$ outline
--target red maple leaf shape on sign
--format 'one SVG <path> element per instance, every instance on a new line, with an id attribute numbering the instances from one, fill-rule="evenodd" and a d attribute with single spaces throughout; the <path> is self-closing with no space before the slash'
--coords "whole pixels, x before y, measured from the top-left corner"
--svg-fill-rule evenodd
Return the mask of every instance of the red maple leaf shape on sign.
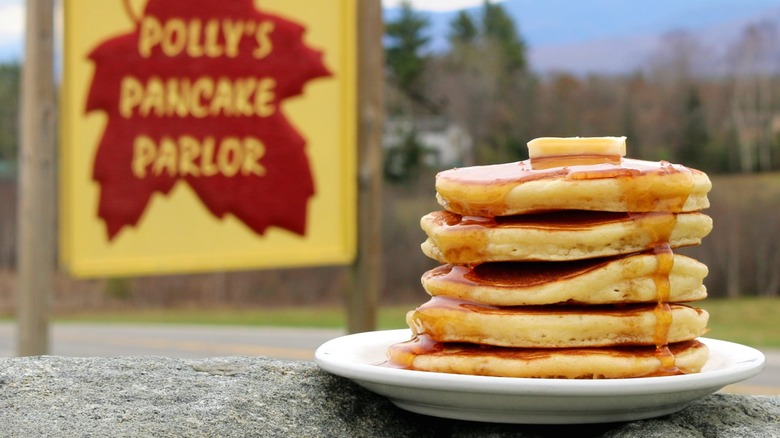
<path id="1" fill-rule="evenodd" d="M 230 213 L 260 235 L 271 225 L 305 236 L 308 200 L 314 193 L 314 183 L 305 149 L 306 143 L 282 111 L 282 101 L 302 94 L 304 85 L 313 79 L 332 75 L 322 62 L 322 53 L 306 46 L 303 41 L 304 27 L 292 21 L 257 10 L 251 0 L 190 0 L 184 1 L 149 0 L 133 31 L 104 41 L 88 55 L 96 67 L 87 99 L 86 111 L 104 111 L 108 119 L 94 159 L 93 178 L 100 186 L 98 216 L 105 221 L 109 241 L 127 225 L 136 226 L 155 191 L 166 195 L 181 179 L 190 185 L 207 209 L 219 219 Z"/>

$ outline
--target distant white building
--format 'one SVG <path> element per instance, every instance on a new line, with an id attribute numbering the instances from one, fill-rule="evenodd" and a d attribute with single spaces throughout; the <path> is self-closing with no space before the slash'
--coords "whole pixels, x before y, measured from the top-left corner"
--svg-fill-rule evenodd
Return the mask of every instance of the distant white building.
<path id="1" fill-rule="evenodd" d="M 428 166 L 438 168 L 447 168 L 467 165 L 471 164 L 473 141 L 466 129 L 455 123 L 440 117 L 422 119 L 398 118 L 389 119 L 385 123 L 383 137 L 383 148 L 388 149 L 397 147 L 403 143 L 407 136 L 416 131 L 416 138 L 424 149 L 424 163 Z"/>

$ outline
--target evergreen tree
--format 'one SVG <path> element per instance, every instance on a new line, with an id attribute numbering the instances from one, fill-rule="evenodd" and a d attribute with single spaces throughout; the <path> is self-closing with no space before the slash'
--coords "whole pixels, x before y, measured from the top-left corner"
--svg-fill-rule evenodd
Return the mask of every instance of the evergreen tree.
<path id="1" fill-rule="evenodd" d="M 709 142 L 709 137 L 704 118 L 702 104 L 698 91 L 695 87 L 691 86 L 688 91 L 684 105 L 684 112 L 683 116 L 684 120 L 682 136 L 678 151 L 678 161 L 698 167 L 703 167 L 703 159 L 706 154 L 705 152 Z"/>
<path id="2" fill-rule="evenodd" d="M 466 44 L 473 44 L 479 33 L 477 26 L 469 14 L 461 9 L 450 24 L 449 40 L 451 45 L 454 46 Z"/>
<path id="3" fill-rule="evenodd" d="M 413 179 L 420 171 L 424 166 L 424 161 L 425 157 L 428 153 L 427 147 L 418 141 L 416 129 L 414 127 L 404 132 L 400 132 L 399 142 L 386 149 L 383 163 L 385 179 L 394 183 L 405 182 Z"/>
<path id="4" fill-rule="evenodd" d="M 424 33 L 430 24 L 428 19 L 414 11 L 409 0 L 401 2 L 400 15 L 396 20 L 386 23 L 385 32 L 387 38 L 386 49 L 386 62 L 390 77 L 397 87 L 407 94 L 417 94 L 419 85 L 419 80 L 425 70 L 426 58 L 421 52 L 430 40 Z"/>
<path id="5" fill-rule="evenodd" d="M 451 49 L 445 63 L 447 70 L 441 73 L 447 77 L 441 79 L 442 86 L 449 83 L 451 88 L 442 92 L 449 103 L 449 115 L 468 130 L 476 146 L 468 162 L 483 163 L 515 160 L 523 157 L 530 127 L 530 115 L 532 77 L 528 74 L 525 52 L 526 47 L 511 17 L 501 4 L 484 1 L 481 11 L 473 15 L 463 12 L 456 15 L 450 24 L 450 37 Z"/>
<path id="6" fill-rule="evenodd" d="M 0 162 L 14 162 L 17 156 L 19 137 L 19 120 L 20 72 L 20 66 L 17 62 L 12 64 L 0 64 L 0 102 L 3 102 L 0 106 Z"/>
<path id="7" fill-rule="evenodd" d="M 483 34 L 487 40 L 491 41 L 499 47 L 504 58 L 505 68 L 510 72 L 527 68 L 525 55 L 526 49 L 524 41 L 520 38 L 517 29 L 513 20 L 507 13 L 505 9 L 499 4 L 495 4 L 485 0 L 483 4 L 482 27 Z"/>
<path id="8" fill-rule="evenodd" d="M 436 109 L 427 97 L 421 82 L 429 59 L 422 53 L 430 38 L 424 34 L 429 25 L 428 19 L 414 11 L 410 2 L 405 0 L 401 4 L 398 18 L 385 24 L 387 77 L 393 97 L 387 105 L 395 108 L 388 113 L 398 119 L 408 120 L 409 124 L 399 134 L 397 143 L 386 146 L 384 161 L 384 172 L 386 179 L 392 182 L 403 182 L 412 179 L 423 164 L 423 158 L 426 148 L 418 139 L 417 118 L 415 114 L 419 108 Z"/>

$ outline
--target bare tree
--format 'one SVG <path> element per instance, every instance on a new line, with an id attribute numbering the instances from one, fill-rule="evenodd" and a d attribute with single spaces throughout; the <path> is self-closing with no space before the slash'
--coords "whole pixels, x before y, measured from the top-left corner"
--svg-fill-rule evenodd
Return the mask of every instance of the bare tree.
<path id="1" fill-rule="evenodd" d="M 653 89 L 655 116 L 650 129 L 644 129 L 649 132 L 648 139 L 654 148 L 661 151 L 661 158 L 668 159 L 679 158 L 685 154 L 687 159 L 701 152 L 691 153 L 686 137 L 686 127 L 690 122 L 691 100 L 698 99 L 698 87 L 714 62 L 713 54 L 692 34 L 683 30 L 675 30 L 662 36 L 659 47 L 648 60 L 648 77 Z M 706 133 L 706 127 L 700 124 L 699 129 Z M 705 145 L 697 144 L 696 149 L 703 149 Z"/>
<path id="2" fill-rule="evenodd" d="M 772 166 L 772 124 L 776 109 L 776 97 L 773 92 L 772 75 L 778 72 L 778 64 L 776 58 L 778 51 L 778 31 L 775 23 L 766 21 L 755 25 L 748 26 L 731 50 L 729 58 L 733 71 L 733 83 L 731 113 L 738 140 L 740 165 L 741 172 L 750 172 L 756 170 L 769 171 Z"/>

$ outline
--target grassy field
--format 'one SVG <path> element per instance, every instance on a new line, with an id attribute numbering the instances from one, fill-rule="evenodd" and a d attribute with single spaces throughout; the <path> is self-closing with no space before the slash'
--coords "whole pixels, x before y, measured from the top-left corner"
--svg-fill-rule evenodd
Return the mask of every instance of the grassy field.
<path id="1" fill-rule="evenodd" d="M 131 312 L 73 315 L 56 319 L 61 322 L 128 323 L 140 324 L 149 323 L 236 325 L 341 328 L 345 326 L 346 317 L 342 308 L 275 308 L 273 309 L 182 309 L 135 311 Z M 727 299 L 708 299 L 696 304 L 710 312 L 710 331 L 707 337 L 731 341 L 751 346 L 780 348 L 780 299 L 757 298 Z M 401 328 L 405 327 L 404 314 L 414 306 L 381 307 L 378 317 L 378 329 Z"/>
<path id="2" fill-rule="evenodd" d="M 736 342 L 751 346 L 780 348 L 780 298 L 744 298 L 740 299 L 708 299 L 700 303 L 699 307 L 706 309 L 710 314 L 709 326 L 711 330 L 707 335 L 708 337 Z"/>

